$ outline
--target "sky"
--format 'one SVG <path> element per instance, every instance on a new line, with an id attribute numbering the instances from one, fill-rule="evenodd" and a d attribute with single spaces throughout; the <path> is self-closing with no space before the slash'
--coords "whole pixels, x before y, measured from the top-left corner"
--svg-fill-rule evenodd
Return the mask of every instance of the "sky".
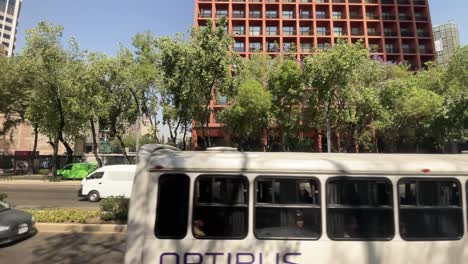
<path id="1" fill-rule="evenodd" d="M 136 34 L 148 30 L 159 36 L 168 35 L 173 35 L 178 32 L 186 32 L 194 23 L 194 0 L 78 0 L 24 0 L 20 16 L 20 21 L 17 39 L 17 53 L 23 48 L 25 43 L 24 38 L 26 30 L 34 27 L 41 21 L 47 21 L 64 26 L 66 37 L 72 36 L 76 37 L 82 48 L 91 51 L 99 51 L 111 55 L 115 54 L 120 43 L 126 46 L 130 46 L 132 37 Z M 431 12 L 433 26 L 450 21 L 456 22 L 459 26 L 462 46 L 468 44 L 468 17 L 465 13 L 468 9 L 468 0 L 430 0 Z"/>

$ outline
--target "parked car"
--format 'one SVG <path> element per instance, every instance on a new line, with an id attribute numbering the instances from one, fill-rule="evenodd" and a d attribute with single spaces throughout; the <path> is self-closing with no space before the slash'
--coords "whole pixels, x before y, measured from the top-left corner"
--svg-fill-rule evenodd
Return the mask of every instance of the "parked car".
<path id="1" fill-rule="evenodd" d="M 72 163 L 74 164 L 69 164 L 64 167 L 64 168 L 57 171 L 58 178 L 59 177 L 63 179 L 71 180 L 75 179 L 76 180 L 80 180 L 84 178 L 88 175 L 96 170 L 97 166 L 97 165 L 89 163 Z"/>
<path id="2" fill-rule="evenodd" d="M 112 196 L 123 196 L 130 199 L 134 178 L 136 171 L 136 165 L 112 165 L 110 166 L 106 166 L 99 169 L 92 173 L 82 180 L 81 187 L 78 194 L 79 197 L 87 197 L 88 200 L 92 202 L 98 202 L 100 199 Z"/>
<path id="3" fill-rule="evenodd" d="M 35 228 L 35 223 L 34 219 L 32 215 L 23 211 L 18 210 L 10 208 L 8 204 L 0 201 L 0 245 L 8 244 L 16 241 L 33 235 L 37 232 Z"/>

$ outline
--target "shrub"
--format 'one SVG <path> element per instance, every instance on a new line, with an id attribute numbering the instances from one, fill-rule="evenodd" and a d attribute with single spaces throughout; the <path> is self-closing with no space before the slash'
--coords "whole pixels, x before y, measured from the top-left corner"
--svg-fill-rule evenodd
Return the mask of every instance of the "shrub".
<path id="1" fill-rule="evenodd" d="M 8 196 L 4 193 L 0 193 L 0 201 L 5 201 Z"/>
<path id="2" fill-rule="evenodd" d="M 97 210 L 67 209 L 45 209 L 41 210 L 37 209 L 25 210 L 30 213 L 34 216 L 36 222 L 49 223 L 86 223 L 86 220 L 100 216 L 99 215 L 99 211 Z"/>
<path id="3" fill-rule="evenodd" d="M 101 202 L 101 219 L 105 221 L 114 221 L 125 222 L 127 221 L 129 205 L 129 199 L 126 198 L 122 196 L 118 196 L 116 197 L 110 197 L 106 199 Z"/>

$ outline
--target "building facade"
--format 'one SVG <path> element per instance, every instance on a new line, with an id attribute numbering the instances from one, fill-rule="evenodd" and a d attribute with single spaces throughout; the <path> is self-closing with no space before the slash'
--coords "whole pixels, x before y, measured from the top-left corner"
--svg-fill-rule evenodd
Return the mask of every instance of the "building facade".
<path id="1" fill-rule="evenodd" d="M 214 20 L 224 16 L 228 18 L 228 32 L 235 38 L 234 51 L 244 57 L 256 52 L 266 53 L 274 57 L 286 53 L 294 53 L 299 61 L 319 50 L 332 46 L 341 39 L 350 43 L 361 41 L 372 52 L 374 56 L 388 62 L 399 63 L 407 62 L 413 70 L 423 67 L 426 62 L 434 60 L 435 56 L 434 40 L 428 0 L 195 0 L 195 27 L 207 26 L 209 20 Z M 216 112 L 224 107 L 214 100 L 211 105 L 212 113 L 208 134 L 216 140 L 222 141 L 226 136 L 222 130 L 222 124 L 216 121 Z M 192 138 L 195 148 L 200 140 L 201 132 L 194 128 Z"/>
<path id="2" fill-rule="evenodd" d="M 460 39 L 458 26 L 456 23 L 450 22 L 445 24 L 434 26 L 433 30 L 435 43 L 436 59 L 437 63 L 443 65 L 447 64 L 451 56 L 454 52 L 456 48 L 460 46 Z"/>
<path id="3" fill-rule="evenodd" d="M 3 53 L 7 56 L 12 56 L 14 52 L 16 40 L 16 36 L 19 16 L 22 3 L 22 0 L 0 0 L 0 43 L 3 47 Z"/>

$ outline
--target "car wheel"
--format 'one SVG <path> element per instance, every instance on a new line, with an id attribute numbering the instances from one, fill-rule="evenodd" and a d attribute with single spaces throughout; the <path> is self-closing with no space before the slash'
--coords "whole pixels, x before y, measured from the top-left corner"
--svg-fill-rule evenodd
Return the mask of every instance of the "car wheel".
<path id="1" fill-rule="evenodd" d="M 63 175 L 57 175 L 57 180 L 61 181 L 65 180 L 64 179 Z"/>
<path id="2" fill-rule="evenodd" d="M 88 200 L 91 202 L 97 202 L 101 199 L 100 198 L 99 192 L 95 191 L 90 191 L 92 192 L 89 192 L 88 196 Z"/>

